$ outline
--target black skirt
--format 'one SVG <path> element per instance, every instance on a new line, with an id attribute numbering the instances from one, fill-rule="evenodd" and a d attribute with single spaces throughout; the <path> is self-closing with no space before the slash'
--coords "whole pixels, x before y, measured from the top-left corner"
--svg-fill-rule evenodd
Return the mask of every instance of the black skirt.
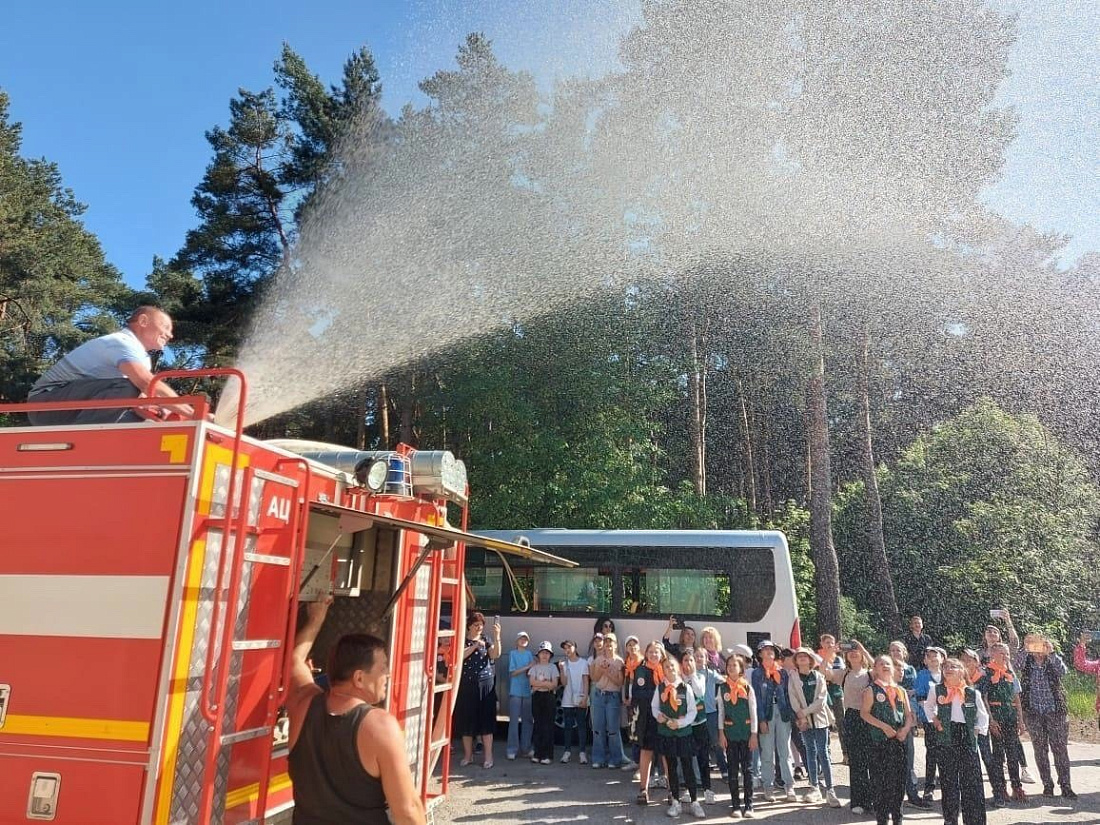
<path id="1" fill-rule="evenodd" d="M 694 735 L 688 735 L 674 736 L 658 734 L 656 752 L 669 759 L 678 758 L 691 758 L 696 754 Z"/>
<path id="2" fill-rule="evenodd" d="M 635 740 L 641 750 L 652 751 L 656 750 L 658 735 L 658 724 L 652 713 L 649 702 L 645 702 L 639 706 L 635 723 L 634 734 Z"/>
<path id="3" fill-rule="evenodd" d="M 694 753 L 708 753 L 711 747 L 710 737 L 707 724 L 703 722 L 692 727 L 692 745 Z"/>
<path id="4" fill-rule="evenodd" d="M 453 720 L 453 734 L 457 736 L 481 736 L 494 734 L 496 726 L 497 699 L 493 682 L 461 680 Z"/>

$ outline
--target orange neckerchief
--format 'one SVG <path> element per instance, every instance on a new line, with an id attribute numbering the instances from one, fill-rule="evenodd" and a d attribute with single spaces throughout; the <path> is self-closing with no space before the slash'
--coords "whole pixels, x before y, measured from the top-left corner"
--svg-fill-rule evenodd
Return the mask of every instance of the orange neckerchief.
<path id="1" fill-rule="evenodd" d="M 962 704 L 965 699 L 965 689 L 961 686 L 953 687 L 945 685 L 947 691 L 946 695 L 938 698 L 938 703 L 942 705 L 946 705 L 957 699 Z"/>
<path id="2" fill-rule="evenodd" d="M 748 683 L 742 675 L 736 681 L 729 685 L 730 692 L 729 695 L 729 701 L 735 705 L 740 699 L 748 697 Z"/>
<path id="3" fill-rule="evenodd" d="M 662 664 L 659 660 L 656 664 L 649 664 L 648 659 L 645 664 L 650 670 L 653 675 L 655 683 L 658 686 L 665 681 L 665 675 Z"/>
<path id="4" fill-rule="evenodd" d="M 1010 682 L 1014 682 L 1014 675 L 1009 669 L 992 660 L 988 663 L 988 667 L 991 672 L 991 683 L 996 684 L 1004 680 Z"/>
<path id="5" fill-rule="evenodd" d="M 779 666 L 773 662 L 770 669 L 767 664 L 763 665 L 765 673 L 765 678 L 772 680 L 777 684 L 781 683 L 781 674 Z"/>
<path id="6" fill-rule="evenodd" d="M 977 668 L 973 673 L 969 672 L 967 674 L 967 683 L 972 686 L 976 684 L 981 679 L 983 674 L 981 668 Z"/>
<path id="7" fill-rule="evenodd" d="M 892 710 L 896 711 L 897 707 L 896 703 L 901 693 L 901 689 L 895 685 L 891 684 L 883 684 L 880 680 L 875 680 L 875 684 L 886 694 Z"/>
<path id="8" fill-rule="evenodd" d="M 836 657 L 835 655 L 831 656 L 827 654 L 824 648 L 817 650 L 818 656 L 822 659 L 824 663 L 831 667 L 835 663 Z"/>
<path id="9" fill-rule="evenodd" d="M 628 679 L 632 679 L 637 668 L 641 663 L 642 661 L 640 657 L 634 654 L 630 654 L 626 660 L 625 667 L 626 675 Z"/>
<path id="10" fill-rule="evenodd" d="M 671 684 L 667 684 L 662 694 L 662 700 L 669 704 L 673 709 L 674 711 L 678 711 L 680 706 L 679 697 L 676 690 L 677 685 Z"/>

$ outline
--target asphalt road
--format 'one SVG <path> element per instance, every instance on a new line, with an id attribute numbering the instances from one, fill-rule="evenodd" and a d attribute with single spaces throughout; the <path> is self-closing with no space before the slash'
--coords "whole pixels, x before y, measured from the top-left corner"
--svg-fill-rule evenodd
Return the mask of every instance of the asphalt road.
<path id="1" fill-rule="evenodd" d="M 575 757 L 570 764 L 534 765 L 529 760 L 505 761 L 502 742 L 495 746 L 495 766 L 488 770 L 478 766 L 459 767 L 460 751 L 454 755 L 449 798 L 435 813 L 435 824 L 488 823 L 503 825 L 514 823 L 605 823 L 617 825 L 653 825 L 670 822 L 663 800 L 643 808 L 633 802 L 639 788 L 628 772 L 580 766 Z M 1073 787 L 1080 797 L 1075 803 L 1039 798 L 1040 785 L 1024 785 L 1032 800 L 1027 806 L 988 811 L 987 820 L 990 825 L 1014 825 L 1018 823 L 1100 823 L 1100 745 L 1070 744 Z M 839 809 L 791 803 L 764 803 L 758 794 L 755 807 L 760 821 L 814 825 L 833 823 L 875 822 L 873 815 L 854 816 L 847 808 L 848 767 L 834 764 L 834 780 L 844 807 Z M 729 823 L 729 791 L 716 773 L 713 779 L 717 802 L 706 807 L 707 819 L 697 819 L 685 811 L 676 822 Z M 937 796 L 935 807 L 928 811 L 904 808 L 906 822 L 943 823 Z M 917 765 L 923 765 L 923 742 L 917 738 Z M 1029 742 L 1026 749 L 1032 773 L 1037 775 Z M 655 800 L 662 800 L 664 791 L 654 789 L 650 796 Z M 834 744 L 834 759 L 839 759 L 839 746 Z M 807 787 L 805 782 L 799 784 L 800 793 Z"/>

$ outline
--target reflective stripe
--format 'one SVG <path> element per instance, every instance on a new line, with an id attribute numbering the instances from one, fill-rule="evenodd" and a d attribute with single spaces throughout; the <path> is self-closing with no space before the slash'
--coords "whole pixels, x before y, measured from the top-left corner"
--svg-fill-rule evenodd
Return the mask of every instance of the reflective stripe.
<path id="1" fill-rule="evenodd" d="M 134 741 L 143 742 L 148 740 L 149 724 L 143 721 L 21 715 L 8 714 L 0 731 L 2 736 L 15 735 L 40 736 L 122 741 Z"/>
<path id="2" fill-rule="evenodd" d="M 160 639 L 163 631 L 169 578 L 165 576 L 24 575 L 0 575 L 0 635 L 149 639 Z"/>
<path id="3" fill-rule="evenodd" d="M 259 783 L 253 783 L 250 785 L 231 790 L 226 794 L 225 807 L 229 810 L 245 803 L 257 800 L 259 796 Z M 272 777 L 268 786 L 269 797 L 279 791 L 292 786 L 288 773 L 282 773 Z M 257 812 L 262 815 L 266 812 Z"/>

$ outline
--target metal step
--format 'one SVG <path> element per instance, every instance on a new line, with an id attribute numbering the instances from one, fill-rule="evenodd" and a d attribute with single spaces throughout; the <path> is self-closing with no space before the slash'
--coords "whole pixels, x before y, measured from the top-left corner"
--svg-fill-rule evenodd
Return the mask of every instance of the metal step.
<path id="1" fill-rule="evenodd" d="M 245 552 L 243 556 L 245 563 L 274 565 L 288 567 L 290 566 L 290 559 L 286 557 L 274 555 L 269 555 Z"/>
<path id="2" fill-rule="evenodd" d="M 442 584 L 452 586 L 458 586 L 461 581 L 457 578 L 440 577 Z"/>
<path id="3" fill-rule="evenodd" d="M 282 641 L 278 639 L 243 639 L 232 642 L 232 649 L 235 651 L 243 651 L 267 649 L 273 649 L 281 647 Z"/>
<path id="4" fill-rule="evenodd" d="M 265 736 L 272 737 L 273 731 L 269 725 L 264 727 L 249 729 L 237 732 L 222 735 L 220 739 L 221 746 L 224 746 Z"/>
<path id="5" fill-rule="evenodd" d="M 456 634 L 456 631 L 452 629 L 442 629 L 437 632 L 437 637 L 441 639 L 446 638 L 454 638 Z"/>
<path id="6" fill-rule="evenodd" d="M 437 740 L 430 743 L 430 750 L 434 751 L 439 749 L 450 744 L 450 739 L 445 738 L 443 739 Z"/>
<path id="7" fill-rule="evenodd" d="M 436 694 L 447 692 L 453 689 L 453 682 L 447 682 L 434 685 L 433 693 Z"/>

